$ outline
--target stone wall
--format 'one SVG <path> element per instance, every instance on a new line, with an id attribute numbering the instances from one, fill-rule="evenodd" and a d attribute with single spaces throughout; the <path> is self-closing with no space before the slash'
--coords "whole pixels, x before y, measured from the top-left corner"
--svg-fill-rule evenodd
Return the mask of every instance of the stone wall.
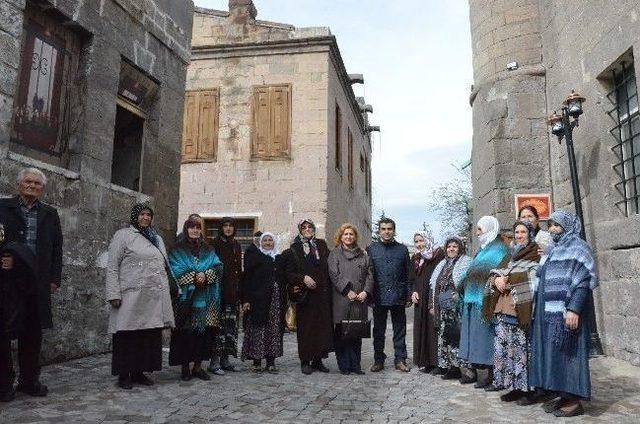
<path id="1" fill-rule="evenodd" d="M 613 87 L 611 73 L 606 71 L 632 48 L 634 54 L 640 50 L 640 5 L 635 1 L 620 1 L 613 7 L 594 0 L 579 2 L 569 9 L 562 1 L 540 0 L 543 53 L 547 70 L 547 110 L 551 111 L 557 108 L 573 88 L 588 98 L 579 126 L 574 132 L 574 140 L 588 240 L 596 250 L 601 283 L 596 299 L 600 335 L 607 353 L 640 366 L 640 310 L 636 304 L 640 294 L 640 215 L 627 216 L 614 204 L 623 198 L 614 186 L 621 179 L 612 168 L 617 159 L 611 149 L 617 140 L 608 132 L 616 125 L 606 112 L 614 108 L 606 96 Z M 555 207 L 573 207 L 573 199 L 565 145 L 560 145 L 554 141 L 551 145 L 550 157 Z M 636 79 L 640 78 L 640 65 L 636 62 Z"/>
<path id="2" fill-rule="evenodd" d="M 174 2 L 162 0 L 106 0 L 87 2 L 80 0 L 50 1 L 0 0 L 0 194 L 7 195 L 14 193 L 16 173 L 24 166 L 35 166 L 43 169 L 49 179 L 44 200 L 57 208 L 61 216 L 64 238 L 64 262 L 62 288 L 54 297 L 54 330 L 46 332 L 43 350 L 44 361 L 57 361 L 109 350 L 110 338 L 106 333 L 106 306 L 104 300 L 104 270 L 107 246 L 113 233 L 127 223 L 131 205 L 138 200 L 149 200 L 155 205 L 157 226 L 165 237 L 171 240 L 176 226 L 178 199 L 180 149 L 185 73 L 185 67 L 188 63 L 193 3 L 184 1 L 181 13 L 174 15 L 175 10 L 166 7 Z M 25 8 L 33 8 L 34 12 L 51 14 L 78 33 L 83 43 L 78 78 L 74 81 L 79 105 L 79 128 L 69 143 L 69 161 L 62 166 L 37 154 L 11 145 L 9 141 L 13 99 L 16 93 L 21 45 L 21 35 Z M 143 153 L 142 193 L 134 192 L 111 184 L 111 166 L 117 93 L 121 62 L 123 58 L 136 65 L 159 83 L 159 94 L 146 120 Z"/>
<path id="3" fill-rule="evenodd" d="M 355 112 L 340 80 L 339 73 L 334 64 L 330 62 L 328 77 L 328 134 L 327 141 L 328 145 L 327 216 L 327 236 L 330 240 L 341 223 L 349 222 L 355 225 L 359 231 L 359 244 L 365 248 L 371 241 L 372 225 L 371 196 L 365 193 L 366 173 L 360 169 L 360 153 L 364 154 L 368 159 L 370 165 L 372 155 L 371 142 L 361 123 L 356 117 L 359 112 Z M 340 107 L 342 119 L 341 148 L 342 154 L 342 163 L 340 171 L 335 166 L 336 147 L 335 142 L 336 118 L 336 105 Z M 348 167 L 348 129 L 353 135 L 353 188 L 349 188 Z"/>

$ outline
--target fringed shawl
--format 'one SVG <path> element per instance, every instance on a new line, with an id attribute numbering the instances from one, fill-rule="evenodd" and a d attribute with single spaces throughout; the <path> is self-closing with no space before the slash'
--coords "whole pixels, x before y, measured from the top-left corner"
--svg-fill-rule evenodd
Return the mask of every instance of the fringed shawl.
<path id="1" fill-rule="evenodd" d="M 470 265 L 472 261 L 472 258 L 466 255 L 463 255 L 456 260 L 451 273 L 451 277 L 455 287 L 458 288 L 467 272 Z M 431 276 L 430 281 L 430 286 L 432 290 L 434 290 L 439 276 L 447 264 L 447 259 L 445 258 L 438 263 Z"/>
<path id="2" fill-rule="evenodd" d="M 213 249 L 206 245 L 201 246 L 199 257 L 194 256 L 188 245 L 182 243 L 169 253 L 169 264 L 181 290 L 178 301 L 182 303 L 190 303 L 190 327 L 197 332 L 202 332 L 206 327 L 216 325 L 219 318 L 219 308 L 221 296 L 221 281 L 223 265 Z M 200 272 L 204 273 L 207 279 L 206 284 L 203 288 L 197 288 L 195 284 L 195 275 Z"/>
<path id="3" fill-rule="evenodd" d="M 475 304 L 482 308 L 483 302 L 484 290 L 492 269 L 505 267 L 508 263 L 510 256 L 506 245 L 498 238 L 491 242 L 479 251 L 471 263 L 467 272 L 463 279 L 464 291 L 464 295 L 463 300 L 464 304 Z"/>

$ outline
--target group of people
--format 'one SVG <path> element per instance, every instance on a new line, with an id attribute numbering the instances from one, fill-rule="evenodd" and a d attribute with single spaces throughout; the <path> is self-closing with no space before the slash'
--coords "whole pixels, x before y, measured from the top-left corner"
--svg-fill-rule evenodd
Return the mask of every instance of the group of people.
<path id="1" fill-rule="evenodd" d="M 416 303 L 414 331 L 414 362 L 425 371 L 445 379 L 459 379 L 462 384 L 475 383 L 474 387 L 488 391 L 508 391 L 500 396 L 502 401 L 528 405 L 541 402 L 545 411 L 559 417 L 577 416 L 585 412 L 581 400 L 590 400 L 589 351 L 591 312 L 589 305 L 592 290 L 598 285 L 591 247 L 580 237 L 581 223 L 574 214 L 560 210 L 550 215 L 548 232 L 541 229 L 537 210 L 530 205 L 521 209 L 510 235 L 501 234 L 498 219 L 490 216 L 481 217 L 477 225 L 478 249 L 473 259 L 466 255 L 464 243 L 456 237 L 448 239 L 443 248 L 435 248 L 424 233 L 414 234 L 416 252 L 412 258 L 415 287 L 411 302 Z"/>
<path id="2" fill-rule="evenodd" d="M 315 223 L 309 218 L 299 222 L 297 238 L 280 254 L 274 233 L 256 232 L 253 244 L 243 251 L 235 236 L 234 219 L 222 218 L 216 239 L 208 242 L 200 215 L 190 215 L 169 250 L 153 226 L 154 212 L 149 204 L 136 204 L 131 211 L 130 225 L 115 232 L 109 247 L 106 274 L 106 299 L 109 304 L 109 332 L 112 336 L 112 371 L 122 389 L 154 384 L 146 373 L 162 369 L 162 329 L 171 328 L 169 365 L 181 367 L 181 380 L 210 379 L 211 375 L 240 371 L 232 358 L 252 361 L 251 371 L 277 373 L 275 359 L 282 356 L 286 310 L 294 311 L 301 373 L 330 372 L 323 361 L 334 351 L 341 374 L 363 374 L 361 359 L 362 339 L 373 336 L 374 361 L 369 371 L 378 373 L 386 367 L 385 338 L 388 315 L 393 323 L 394 369 L 408 373 L 406 338 L 406 307 L 415 306 L 413 362 L 423 371 L 489 391 L 509 390 L 500 399 L 525 405 L 543 401 L 545 410 L 558 416 L 574 416 L 583 412 L 582 399 L 590 399 L 589 362 L 590 294 L 597 284 L 593 254 L 580 235 L 580 220 L 570 212 L 556 211 L 550 216 L 548 232 L 541 230 L 535 207 L 522 208 L 509 236 L 501 234 L 498 219 L 486 216 L 479 220 L 476 231 L 479 245 L 474 258 L 467 255 L 464 240 L 453 236 L 438 248 L 425 231 L 414 234 L 415 253 L 410 257 L 407 247 L 395 239 L 395 221 L 385 217 L 378 222 L 378 239 L 364 249 L 358 244 L 358 228 L 345 222 L 336 232 L 332 249 L 316 235 Z M 30 167 L 18 173 L 16 198 L 0 200 L 0 293 L 0 401 L 11 401 L 19 390 L 34 396 L 46 396 L 48 388 L 39 381 L 39 359 L 42 329 L 51 327 L 51 295 L 60 286 L 62 265 L 62 231 L 56 210 L 40 201 L 47 179 L 41 171 Z M 15 388 L 10 341 L 18 338 L 20 377 Z M 238 350 L 239 327 L 243 328 L 242 350 Z M 371 332 L 369 308 L 374 318 Z"/>

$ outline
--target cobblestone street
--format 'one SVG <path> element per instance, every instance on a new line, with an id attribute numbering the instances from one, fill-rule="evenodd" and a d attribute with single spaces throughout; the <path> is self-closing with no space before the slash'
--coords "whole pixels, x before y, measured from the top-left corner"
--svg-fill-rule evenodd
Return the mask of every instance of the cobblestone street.
<path id="1" fill-rule="evenodd" d="M 209 382 L 194 380 L 185 383 L 179 380 L 179 368 L 173 367 L 152 375 L 157 384 L 150 388 L 134 387 L 133 391 L 122 391 L 115 386 L 115 379 L 110 376 L 110 355 L 100 355 L 45 367 L 41 380 L 51 388 L 48 398 L 32 398 L 21 395 L 11 404 L 0 404 L 0 423 L 66 422 L 115 423 L 150 422 L 158 423 L 205 422 L 278 423 L 342 423 L 361 422 L 398 423 L 459 422 L 479 423 L 486 422 L 563 422 L 543 412 L 540 406 L 521 407 L 500 402 L 496 393 L 488 393 L 422 373 L 414 369 L 407 375 L 388 369 L 379 374 L 368 373 L 363 376 L 343 376 L 338 373 L 333 354 L 327 362 L 332 373 L 302 376 L 297 362 L 295 336 L 288 333 L 285 337 L 285 357 L 278 362 L 280 375 L 250 373 L 247 362 L 240 373 L 215 377 Z M 573 421 L 580 422 L 640 423 L 640 369 L 615 359 L 599 358 L 592 361 L 594 385 L 594 399 L 588 406 L 586 415 Z M 363 366 L 370 366 L 372 358 L 371 340 L 365 340 L 363 348 Z"/>

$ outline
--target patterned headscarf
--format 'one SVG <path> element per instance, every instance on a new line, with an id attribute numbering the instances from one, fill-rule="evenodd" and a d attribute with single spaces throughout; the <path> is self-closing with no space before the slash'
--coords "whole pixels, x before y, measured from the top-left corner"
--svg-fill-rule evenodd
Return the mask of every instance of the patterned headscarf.
<path id="1" fill-rule="evenodd" d="M 536 234 L 536 230 L 534 226 L 528 221 L 524 220 L 519 220 L 514 223 L 512 228 L 514 232 L 514 238 L 510 245 L 512 256 L 513 256 L 523 248 L 535 241 Z M 517 226 L 524 226 L 527 230 L 527 243 L 523 245 L 516 243 L 515 236 L 515 231 Z"/>
<path id="2" fill-rule="evenodd" d="M 500 226 L 499 221 L 495 217 L 491 216 L 483 216 L 478 222 L 477 226 L 482 230 L 482 234 L 478 238 L 480 243 L 480 247 L 483 248 L 493 241 L 497 238 L 499 234 Z"/>
<path id="3" fill-rule="evenodd" d="M 157 247 L 159 246 L 158 237 L 156 232 L 150 224 L 148 227 L 141 228 L 138 222 L 138 218 L 141 212 L 145 210 L 149 211 L 153 222 L 154 213 L 152 208 L 149 204 L 145 203 L 139 203 L 134 205 L 131 211 L 130 218 L 130 224 L 137 230 L 146 238 L 153 244 Z"/>
<path id="4" fill-rule="evenodd" d="M 426 231 L 419 231 L 414 233 L 413 240 L 417 236 L 421 236 L 425 243 L 425 249 L 420 253 L 422 257 L 426 260 L 432 259 L 437 249 L 437 247 L 434 242 L 430 234 Z"/>
<path id="5" fill-rule="evenodd" d="M 552 236 L 554 241 L 557 245 L 564 244 L 569 239 L 575 237 L 580 237 L 582 225 L 579 218 L 575 215 L 567 211 L 562 210 L 558 210 L 551 213 L 550 220 L 555 222 L 561 226 L 564 231 L 560 234 L 553 234 Z"/>
<path id="6" fill-rule="evenodd" d="M 220 237 L 225 240 L 229 239 L 229 240 L 234 238 L 236 233 L 236 224 L 234 219 L 230 217 L 223 217 L 219 223 L 219 233 L 218 231 L 219 237 Z M 228 237 L 224 235 L 223 226 L 226 224 L 231 224 L 233 228 L 233 231 L 232 235 Z"/>

